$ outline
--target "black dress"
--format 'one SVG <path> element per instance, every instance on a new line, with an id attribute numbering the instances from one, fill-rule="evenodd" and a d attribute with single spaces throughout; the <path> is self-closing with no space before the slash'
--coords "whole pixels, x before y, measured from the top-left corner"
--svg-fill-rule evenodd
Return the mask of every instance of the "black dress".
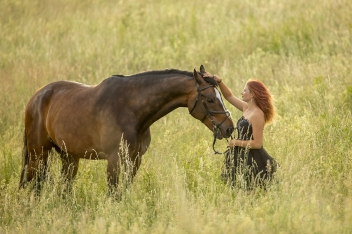
<path id="1" fill-rule="evenodd" d="M 228 150 L 225 154 L 225 158 L 223 170 L 222 175 L 222 179 L 226 181 L 226 182 L 230 182 L 232 186 L 237 186 L 245 188 L 250 189 L 257 186 L 265 186 L 267 182 L 271 180 L 274 172 L 276 171 L 277 165 L 276 161 L 269 155 L 263 147 L 259 149 L 250 149 L 237 146 Z M 242 116 L 237 122 L 237 132 L 239 140 L 253 140 L 253 133 L 252 126 L 247 119 Z"/>

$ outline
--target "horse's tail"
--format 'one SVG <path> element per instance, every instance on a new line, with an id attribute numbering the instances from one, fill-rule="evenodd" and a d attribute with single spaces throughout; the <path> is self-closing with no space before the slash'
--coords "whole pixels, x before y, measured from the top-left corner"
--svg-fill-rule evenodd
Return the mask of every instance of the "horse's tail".
<path id="1" fill-rule="evenodd" d="M 29 162 L 29 155 L 28 151 L 27 144 L 26 130 L 24 130 L 23 142 L 24 144 L 22 154 L 23 165 L 21 175 L 19 186 L 19 188 L 23 188 L 24 187 L 26 182 L 27 182 L 27 169 Z"/>

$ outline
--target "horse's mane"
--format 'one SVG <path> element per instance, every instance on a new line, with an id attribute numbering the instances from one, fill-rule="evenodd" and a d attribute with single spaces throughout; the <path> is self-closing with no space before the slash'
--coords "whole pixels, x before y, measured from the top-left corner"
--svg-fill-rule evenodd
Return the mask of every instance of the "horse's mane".
<path id="1" fill-rule="evenodd" d="M 126 75 L 113 75 L 113 77 L 135 77 L 148 76 L 166 74 L 177 74 L 193 77 L 193 73 L 188 71 L 184 71 L 176 69 L 166 69 L 164 70 L 157 70 L 147 71 L 130 75 L 124 76 Z M 218 86 L 218 83 L 212 78 L 208 77 L 204 77 L 204 80 L 211 84 L 215 86 Z M 199 73 L 199 72 L 197 73 L 201 75 L 203 75 Z"/>

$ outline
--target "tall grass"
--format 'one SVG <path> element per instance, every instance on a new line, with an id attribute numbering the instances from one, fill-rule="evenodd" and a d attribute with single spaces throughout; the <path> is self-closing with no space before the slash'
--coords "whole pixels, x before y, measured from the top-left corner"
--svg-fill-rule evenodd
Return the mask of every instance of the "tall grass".
<path id="1" fill-rule="evenodd" d="M 115 1 L 24 1 L 2 0 L 0 14 L 0 195 L 0 233 L 276 233 L 352 233 L 352 77 L 352 25 L 351 20 L 352 2 L 347 0 L 243 1 L 236 0 L 194 1 L 147 0 Z M 72 197 L 63 200 L 60 195 L 60 162 L 56 154 L 50 156 L 50 182 L 46 183 L 40 200 L 17 189 L 22 162 L 21 154 L 22 144 L 24 107 L 36 90 L 47 83 L 58 80 L 73 80 L 94 85 L 113 74 L 130 74 L 148 70 L 173 68 L 190 71 L 202 63 L 207 70 L 222 77 L 235 94 L 240 93 L 246 80 L 253 77 L 262 80 L 275 96 L 278 116 L 276 122 L 265 129 L 264 147 L 280 164 L 275 183 L 265 192 L 259 190 L 250 195 L 239 189 L 229 189 L 219 178 L 223 157 L 212 153 L 212 133 L 198 121 L 189 116 L 186 109 L 178 109 L 151 126 L 152 142 L 133 184 L 124 194 L 120 203 L 106 196 L 107 190 L 105 175 L 106 161 L 81 161 L 79 173 L 74 184 Z M 242 114 L 228 104 L 235 120 Z M 216 144 L 218 150 L 224 149 L 227 142 L 223 141 Z"/>

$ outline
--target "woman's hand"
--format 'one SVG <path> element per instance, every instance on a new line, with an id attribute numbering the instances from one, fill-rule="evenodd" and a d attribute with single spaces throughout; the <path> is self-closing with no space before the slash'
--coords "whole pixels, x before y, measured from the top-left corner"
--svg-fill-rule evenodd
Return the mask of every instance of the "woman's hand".
<path id="1" fill-rule="evenodd" d="M 208 77 L 214 79 L 218 84 L 222 82 L 222 79 L 216 75 L 206 74 L 202 77 Z"/>
<path id="2" fill-rule="evenodd" d="M 213 78 L 217 83 L 221 83 L 222 81 L 222 79 L 216 75 L 214 75 Z"/>
<path id="3" fill-rule="evenodd" d="M 229 141 L 229 147 L 232 148 L 235 146 L 236 146 L 236 139 L 233 139 Z"/>

